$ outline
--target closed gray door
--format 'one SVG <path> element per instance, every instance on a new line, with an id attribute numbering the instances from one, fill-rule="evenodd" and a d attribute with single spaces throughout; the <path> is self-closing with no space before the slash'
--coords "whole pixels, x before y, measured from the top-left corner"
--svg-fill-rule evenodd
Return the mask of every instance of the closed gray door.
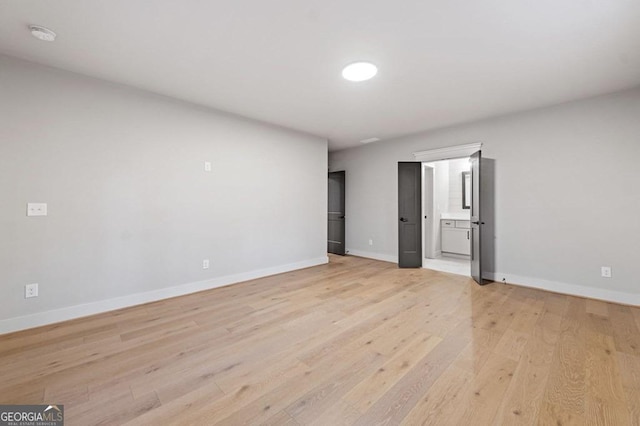
<path id="1" fill-rule="evenodd" d="M 471 168 L 471 242 L 471 277 L 479 284 L 483 284 L 482 275 L 483 266 L 482 263 L 481 242 L 482 236 L 482 228 L 483 222 L 480 214 L 481 210 L 480 188 L 481 182 L 480 178 L 481 164 L 481 152 L 480 150 L 470 156 Z"/>
<path id="2" fill-rule="evenodd" d="M 422 267 L 422 253 L 421 186 L 421 172 L 422 164 L 419 162 L 398 162 L 398 242 L 399 246 L 398 257 L 398 264 L 400 268 L 418 268 Z"/>
<path id="3" fill-rule="evenodd" d="M 327 251 L 334 254 L 345 255 L 345 171 L 339 171 L 328 173 L 328 240 Z"/>

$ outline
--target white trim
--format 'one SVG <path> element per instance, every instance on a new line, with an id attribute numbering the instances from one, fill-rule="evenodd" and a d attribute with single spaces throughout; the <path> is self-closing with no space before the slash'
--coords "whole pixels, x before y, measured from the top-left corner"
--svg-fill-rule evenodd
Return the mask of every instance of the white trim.
<path id="1" fill-rule="evenodd" d="M 415 152 L 413 154 L 416 161 L 428 162 L 433 161 L 437 161 L 457 158 L 468 157 L 482 148 L 482 142 L 475 143 L 434 149 L 430 150 Z"/>
<path id="2" fill-rule="evenodd" d="M 355 256 L 367 258 L 384 261 L 394 263 L 398 263 L 398 258 L 397 256 L 371 252 L 363 251 L 355 249 L 347 249 L 347 254 L 353 255 Z"/>
<path id="3" fill-rule="evenodd" d="M 511 274 L 497 273 L 490 273 L 484 272 L 483 277 L 494 281 L 501 284 L 503 277 L 507 283 L 512 285 L 539 289 L 552 292 L 616 303 L 627 305 L 640 306 L 640 294 L 630 293 L 593 287 L 584 286 L 529 277 Z"/>
<path id="4" fill-rule="evenodd" d="M 184 295 L 239 283 L 245 281 L 328 263 L 328 256 L 257 270 L 216 278 L 210 280 L 187 283 L 181 285 L 94 302 L 78 305 L 17 317 L 0 320 L 0 334 L 8 333 L 96 314 Z"/>
<path id="5" fill-rule="evenodd" d="M 604 289 L 559 282 L 511 274 L 483 272 L 483 278 L 494 281 L 499 285 L 504 277 L 507 283 L 516 286 L 532 288 L 563 294 L 574 296 L 600 300 L 634 306 L 640 306 L 640 294 L 629 293 Z M 363 251 L 352 249 L 348 249 L 348 254 L 361 257 L 390 262 L 397 263 L 397 256 Z"/>

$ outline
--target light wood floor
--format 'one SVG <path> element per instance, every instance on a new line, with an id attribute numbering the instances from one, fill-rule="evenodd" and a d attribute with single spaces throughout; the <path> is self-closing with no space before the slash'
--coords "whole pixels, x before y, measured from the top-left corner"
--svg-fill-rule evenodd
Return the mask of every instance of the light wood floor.
<path id="1" fill-rule="evenodd" d="M 335 425 L 422 424 L 445 425 L 564 425 L 575 424 L 640 425 L 640 309 L 494 283 L 480 288 L 468 278 L 425 270 L 400 270 L 393 264 L 353 257 L 331 257 L 330 264 L 182 297 L 0 337 L 0 403 L 64 403 L 67 425 L 114 424 Z"/>

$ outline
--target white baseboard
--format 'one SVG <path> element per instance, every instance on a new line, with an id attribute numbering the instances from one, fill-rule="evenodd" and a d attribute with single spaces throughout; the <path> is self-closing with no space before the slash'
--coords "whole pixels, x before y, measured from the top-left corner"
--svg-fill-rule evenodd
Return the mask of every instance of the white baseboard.
<path id="1" fill-rule="evenodd" d="M 363 251 L 355 249 L 351 249 L 347 248 L 347 253 L 352 255 L 362 257 L 378 260 L 395 263 L 399 262 L 397 256 L 378 253 Z"/>
<path id="2" fill-rule="evenodd" d="M 640 294 L 631 293 L 559 282 L 511 274 L 483 272 L 483 278 L 497 282 L 501 282 L 504 277 L 507 283 L 517 286 L 533 288 L 558 293 L 587 298 L 600 300 L 634 306 L 640 306 Z M 347 253 L 357 256 L 390 262 L 397 263 L 397 256 L 383 254 L 363 251 L 355 249 L 348 249 Z"/>
<path id="3" fill-rule="evenodd" d="M 28 315 L 0 320 L 0 334 L 8 333 L 96 314 L 179 296 L 230 285 L 245 281 L 328 263 L 328 256 L 298 262 L 216 278 L 209 280 L 189 283 L 142 293 L 138 293 L 106 300 L 77 305 Z"/>
<path id="4" fill-rule="evenodd" d="M 640 294 L 630 293 L 600 288 L 583 286 L 579 285 L 534 278 L 511 274 L 497 273 L 483 273 L 483 277 L 500 283 L 504 277 L 508 284 L 544 290 L 552 292 L 600 300 L 628 305 L 640 306 Z"/>

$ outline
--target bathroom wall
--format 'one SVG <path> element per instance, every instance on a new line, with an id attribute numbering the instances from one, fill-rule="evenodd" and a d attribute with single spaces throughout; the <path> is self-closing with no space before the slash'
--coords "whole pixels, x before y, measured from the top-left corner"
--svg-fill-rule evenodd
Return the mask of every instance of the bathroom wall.
<path id="1" fill-rule="evenodd" d="M 450 176 L 449 165 L 447 162 L 430 163 L 433 164 L 435 168 L 435 185 L 436 187 L 434 200 L 437 213 L 439 214 L 448 212 L 450 208 L 449 201 Z"/>
<path id="2" fill-rule="evenodd" d="M 424 163 L 426 167 L 430 167 L 434 169 L 434 216 L 433 241 L 431 243 L 435 244 L 435 256 L 441 255 L 441 246 L 442 236 L 440 222 L 442 214 L 451 213 L 467 213 L 470 211 L 462 209 L 462 171 L 470 171 L 470 165 L 467 158 Z M 424 197 L 431 196 L 427 190 Z M 429 252 L 425 249 L 425 258 Z"/>
<path id="3" fill-rule="evenodd" d="M 426 163 L 425 165 L 434 169 L 434 216 L 434 233 L 436 256 L 440 255 L 441 249 L 441 231 L 439 223 L 441 214 L 449 212 L 449 192 L 450 186 L 449 182 L 450 176 L 450 167 L 448 161 L 440 161 L 438 162 Z M 429 196 L 429 194 L 425 194 L 425 196 Z"/>

